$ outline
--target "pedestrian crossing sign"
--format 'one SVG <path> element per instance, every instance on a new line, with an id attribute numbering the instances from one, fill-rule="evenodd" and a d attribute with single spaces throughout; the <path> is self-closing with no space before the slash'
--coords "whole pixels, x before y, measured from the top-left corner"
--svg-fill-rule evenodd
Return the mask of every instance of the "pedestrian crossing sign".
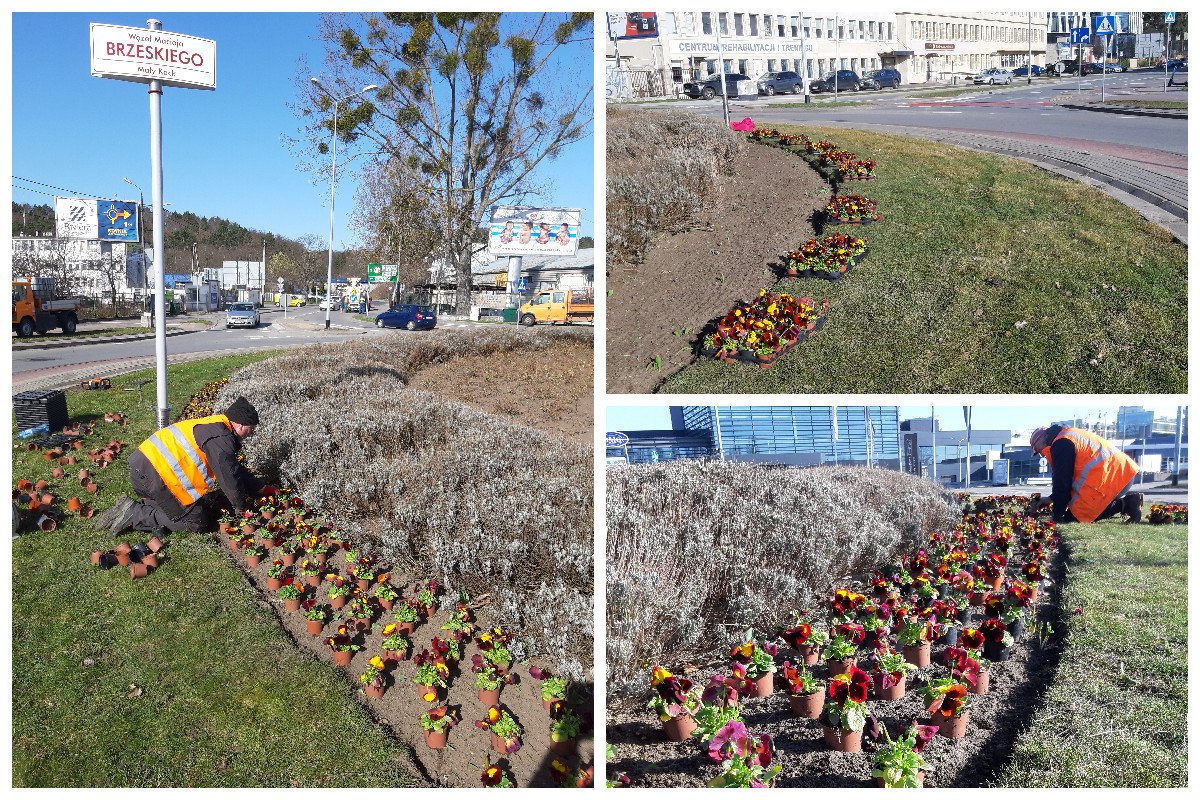
<path id="1" fill-rule="evenodd" d="M 1176 12 L 1164 12 L 1164 24 L 1173 24 L 1175 21 Z"/>
<path id="2" fill-rule="evenodd" d="M 1108 36 L 1117 33 L 1116 16 L 1110 15 L 1097 17 L 1096 28 L 1096 34 L 1100 36 Z"/>

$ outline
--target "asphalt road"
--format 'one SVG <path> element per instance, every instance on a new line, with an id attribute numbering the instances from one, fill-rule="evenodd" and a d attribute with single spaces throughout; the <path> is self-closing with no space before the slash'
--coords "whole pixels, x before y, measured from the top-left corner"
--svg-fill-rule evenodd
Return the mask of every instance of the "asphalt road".
<path id="1" fill-rule="evenodd" d="M 786 108 L 785 104 L 802 103 L 802 98 L 792 96 L 731 102 L 731 117 L 749 116 L 767 122 L 841 123 L 888 124 L 1004 135 L 1009 134 L 1071 140 L 1092 144 L 1091 151 L 1118 154 L 1127 149 L 1158 151 L 1175 156 L 1187 156 L 1187 119 L 1126 116 L 1065 108 L 1050 101 L 1076 92 L 1081 84 L 1085 92 L 1100 89 L 1100 76 L 1092 75 L 1081 80 L 1072 77 L 1035 81 L 1031 87 L 1019 82 L 1010 87 L 977 86 L 971 93 L 946 98 L 921 97 L 919 93 L 902 89 L 843 93 L 837 99 L 844 102 L 864 102 L 863 106 L 848 106 L 819 110 L 820 104 L 832 100 L 830 95 L 818 95 L 817 108 Z M 1106 91 L 1114 99 L 1163 89 L 1162 74 L 1153 71 L 1105 75 Z M 686 109 L 709 116 L 721 116 L 721 102 L 714 100 L 645 105 L 663 109 Z M 1162 161 L 1178 164 L 1179 158 L 1167 158 Z"/>

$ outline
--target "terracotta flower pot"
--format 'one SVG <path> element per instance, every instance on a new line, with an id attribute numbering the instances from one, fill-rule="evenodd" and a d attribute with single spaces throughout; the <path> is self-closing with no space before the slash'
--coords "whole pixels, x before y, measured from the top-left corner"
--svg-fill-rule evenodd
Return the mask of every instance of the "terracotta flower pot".
<path id="1" fill-rule="evenodd" d="M 315 575 L 310 575 L 305 577 L 305 584 L 310 587 L 319 587 L 321 582 L 321 577 L 319 573 Z"/>
<path id="2" fill-rule="evenodd" d="M 44 479 L 39 479 L 34 485 L 35 491 L 40 494 L 46 490 L 49 486 L 49 482 Z"/>
<path id="3" fill-rule="evenodd" d="M 1036 603 L 1038 599 L 1039 593 L 1039 584 L 1034 582 L 1031 586 L 1030 596 L 1030 600 L 1031 604 Z"/>
<path id="4" fill-rule="evenodd" d="M 100 550 L 91 552 L 91 559 L 90 563 L 94 566 L 99 566 L 102 558 L 105 554 L 105 551 L 98 551 Z"/>
<path id="5" fill-rule="evenodd" d="M 426 693 L 431 692 L 440 697 L 439 691 L 437 687 L 419 684 L 413 684 L 415 685 L 418 698 L 423 700 Z"/>
<path id="6" fill-rule="evenodd" d="M 499 703 L 500 689 L 491 690 L 481 689 L 477 690 L 478 697 L 482 704 L 487 707 L 498 706 Z"/>
<path id="7" fill-rule="evenodd" d="M 950 717 L 945 717 L 938 714 L 939 734 L 950 738 L 961 738 L 965 736 L 967 727 L 969 720 L 969 710 L 966 710 Z"/>
<path id="8" fill-rule="evenodd" d="M 295 612 L 299 610 L 301 599 L 299 597 L 292 599 L 286 599 L 284 602 L 285 609 L 290 612 Z"/>
<path id="9" fill-rule="evenodd" d="M 774 682 L 775 672 L 768 672 L 758 678 L 754 682 L 755 687 L 752 696 L 758 698 L 768 697 L 772 695 L 774 691 Z"/>
<path id="10" fill-rule="evenodd" d="M 57 520 L 52 516 L 48 514 L 42 514 L 37 521 L 37 525 L 39 529 L 45 532 L 50 532 L 56 530 L 57 526 Z"/>
<path id="11" fill-rule="evenodd" d="M 804 695 L 789 694 L 789 704 L 793 715 L 805 719 L 818 719 L 823 711 L 825 694 L 823 690 Z"/>
<path id="12" fill-rule="evenodd" d="M 19 491 L 27 492 L 33 488 L 32 482 L 26 479 L 19 479 L 17 482 L 17 487 Z"/>
<path id="13" fill-rule="evenodd" d="M 369 619 L 356 618 L 351 621 L 358 631 L 368 635 L 371 633 L 372 621 Z"/>
<path id="14" fill-rule="evenodd" d="M 67 506 L 69 511 L 76 512 L 80 511 L 82 508 L 82 503 L 77 496 L 73 496 L 68 499 Z"/>
<path id="15" fill-rule="evenodd" d="M 76 464 L 76 460 L 74 456 L 65 456 L 59 460 L 61 466 L 73 466 Z"/>
<path id="16" fill-rule="evenodd" d="M 341 609 L 346 604 L 347 600 L 345 594 L 330 598 L 330 604 L 333 609 Z"/>
<path id="17" fill-rule="evenodd" d="M 394 651 L 385 649 L 383 653 L 385 661 L 390 661 L 395 662 L 408 660 L 408 656 L 409 654 L 407 650 L 399 651 Z"/>
<path id="18" fill-rule="evenodd" d="M 857 662 L 856 656 L 844 659 L 828 659 L 826 663 L 829 676 L 833 676 L 848 673 L 851 667 L 856 666 Z"/>
<path id="19" fill-rule="evenodd" d="M 295 562 L 295 554 L 292 552 L 285 551 L 280 553 L 280 559 L 284 566 L 292 566 Z"/>
<path id="20" fill-rule="evenodd" d="M 415 630 L 416 624 L 415 622 L 396 622 L 396 632 L 405 635 L 411 636 Z"/>
<path id="21" fill-rule="evenodd" d="M 371 583 L 369 580 L 361 579 L 357 579 L 356 583 L 358 590 L 363 592 L 367 591 L 370 587 Z"/>
<path id="22" fill-rule="evenodd" d="M 686 712 L 662 722 L 664 733 L 669 741 L 681 742 L 689 739 L 697 724 L 691 715 Z"/>
<path id="23" fill-rule="evenodd" d="M 381 699 L 386 689 L 386 688 L 382 683 L 377 685 L 368 685 L 364 687 L 364 693 L 368 696 L 377 699 Z"/>
<path id="24" fill-rule="evenodd" d="M 129 564 L 130 569 L 131 579 L 134 580 L 146 577 L 149 572 L 149 567 L 143 563 Z"/>
<path id="25" fill-rule="evenodd" d="M 131 548 L 128 543 L 122 542 L 113 551 L 117 559 L 119 565 L 124 566 L 128 565 L 130 562 L 130 554 Z"/>
<path id="26" fill-rule="evenodd" d="M 79 513 L 82 518 L 89 519 L 93 517 L 95 513 L 95 509 L 88 505 L 84 505 L 81 509 Z"/>
<path id="27" fill-rule="evenodd" d="M 826 744 L 833 750 L 838 752 L 857 753 L 862 751 L 862 731 L 840 731 L 828 726 L 823 726 L 823 734 Z"/>
<path id="28" fill-rule="evenodd" d="M 267 582 L 267 589 L 270 591 L 277 591 L 282 585 L 282 579 L 278 578 L 274 578 L 268 577 Z"/>
<path id="29" fill-rule="evenodd" d="M 931 643 L 924 643 L 916 646 L 911 646 L 907 645 L 903 647 L 903 653 L 905 660 L 919 668 L 929 667 L 930 661 Z"/>
<path id="30" fill-rule="evenodd" d="M 142 557 L 141 563 L 145 565 L 151 569 L 155 569 L 159 566 L 157 554 L 153 553 L 150 553 Z"/>
<path id="31" fill-rule="evenodd" d="M 381 607 L 385 610 L 392 610 L 395 601 L 381 597 L 377 597 L 378 601 Z"/>
<path id="32" fill-rule="evenodd" d="M 560 701 L 565 698 L 553 698 L 547 699 L 543 698 L 542 703 L 544 708 L 547 712 L 550 711 L 552 704 L 556 701 Z"/>
<path id="33" fill-rule="evenodd" d="M 883 677 L 881 673 L 876 673 L 874 677 L 874 687 L 877 698 L 884 701 L 897 701 L 903 699 L 906 693 L 906 677 L 902 677 L 896 684 L 888 688 L 883 688 L 882 683 Z"/>
<path id="34" fill-rule="evenodd" d="M 98 493 L 99 489 L 99 485 L 93 482 L 89 481 L 85 487 L 88 492 L 94 494 Z"/>
<path id="35" fill-rule="evenodd" d="M 991 587 L 994 591 L 1001 589 L 1003 582 L 1004 576 L 1003 575 L 992 578 L 990 583 Z"/>
<path id="36" fill-rule="evenodd" d="M 258 527 L 249 523 L 242 523 L 241 528 L 242 532 L 252 537 L 257 531 Z"/>
<path id="37" fill-rule="evenodd" d="M 56 467 L 52 472 L 52 476 L 56 479 L 60 479 L 65 477 L 65 471 L 60 467 Z"/>
<path id="38" fill-rule="evenodd" d="M 429 730 L 424 730 L 425 743 L 431 749 L 438 750 L 442 749 L 446 746 L 448 730 L 437 731 Z"/>
<path id="39" fill-rule="evenodd" d="M 257 555 L 247 553 L 246 559 L 247 567 L 252 569 L 258 566 L 261 562 L 262 557 Z"/>
<path id="40" fill-rule="evenodd" d="M 440 607 L 438 603 L 434 603 L 423 607 L 424 616 L 428 619 L 432 617 L 436 614 Z"/>
<path id="41" fill-rule="evenodd" d="M 306 621 L 308 634 L 314 636 L 319 635 L 322 633 L 324 626 L 324 622 L 321 620 L 316 620 L 309 619 Z"/>
<path id="42" fill-rule="evenodd" d="M 81 468 L 76 475 L 81 482 L 85 482 L 90 479 L 90 474 L 89 470 L 85 468 Z"/>
<path id="43" fill-rule="evenodd" d="M 491 746 L 493 751 L 499 754 L 507 754 L 507 744 L 504 738 L 494 733 L 491 733 Z"/>
<path id="44" fill-rule="evenodd" d="M 975 686 L 968 686 L 969 693 L 980 695 L 985 695 L 988 693 L 990 684 L 990 670 L 982 670 L 977 677 Z"/>
<path id="45" fill-rule="evenodd" d="M 562 741 L 556 741 L 551 737 L 550 746 L 550 750 L 556 754 L 564 757 L 572 755 L 575 751 L 577 740 L 573 738 Z"/>
<path id="46" fill-rule="evenodd" d="M 156 553 L 160 552 L 164 546 L 164 542 L 157 536 L 153 536 L 148 542 L 147 545 L 151 551 L 151 552 Z"/>
<path id="47" fill-rule="evenodd" d="M 314 554 L 316 562 L 322 567 L 326 565 L 327 561 L 327 553 L 322 552 Z"/>
<path id="48" fill-rule="evenodd" d="M 812 666 L 816 664 L 820 657 L 820 647 L 810 644 L 804 644 L 795 649 L 803 659 L 803 663 L 807 666 Z"/>
<path id="49" fill-rule="evenodd" d="M 353 656 L 353 651 L 349 650 L 335 650 L 333 653 L 333 660 L 335 665 L 344 667 L 349 665 Z"/>

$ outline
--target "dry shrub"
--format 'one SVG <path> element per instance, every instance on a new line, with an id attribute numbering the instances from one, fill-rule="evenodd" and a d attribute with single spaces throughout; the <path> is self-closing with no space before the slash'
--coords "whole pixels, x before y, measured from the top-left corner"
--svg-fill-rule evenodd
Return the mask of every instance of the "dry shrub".
<path id="1" fill-rule="evenodd" d="M 537 655 L 554 665 L 554 671 L 577 680 L 591 680 L 593 629 L 592 517 L 593 509 L 592 450 L 429 393 L 406 388 L 407 377 L 420 368 L 467 354 L 510 353 L 512 358 L 529 359 L 563 337 L 588 341 L 588 335 L 558 330 L 514 331 L 501 329 L 366 341 L 292 351 L 235 372 L 217 400 L 220 409 L 242 394 L 258 407 L 261 425 L 246 446 L 248 466 L 269 479 L 295 488 L 333 523 L 403 573 L 440 578 L 452 594 L 463 588 L 475 596 L 491 594 L 498 623 L 518 634 L 515 650 L 522 659 Z M 504 375 L 496 375 L 497 391 L 504 391 Z"/>
<path id="2" fill-rule="evenodd" d="M 866 572 L 960 519 L 959 508 L 933 483 L 906 474 L 880 469 L 833 467 L 794 469 L 740 463 L 678 461 L 659 464 L 614 468 L 607 471 L 607 679 L 609 691 L 619 696 L 645 689 L 644 666 L 667 659 L 674 662 L 717 655 L 748 627 L 769 631 L 789 621 L 791 610 L 816 607 L 835 580 Z"/>
<path id="3" fill-rule="evenodd" d="M 683 112 L 627 111 L 615 108 L 609 110 L 607 118 L 606 155 L 607 227 L 606 239 L 609 258 L 615 263 L 636 263 L 641 261 L 655 234 L 680 232 L 690 225 L 696 213 L 710 201 L 718 175 L 731 173 L 734 159 L 744 148 L 743 139 L 720 121 Z"/>

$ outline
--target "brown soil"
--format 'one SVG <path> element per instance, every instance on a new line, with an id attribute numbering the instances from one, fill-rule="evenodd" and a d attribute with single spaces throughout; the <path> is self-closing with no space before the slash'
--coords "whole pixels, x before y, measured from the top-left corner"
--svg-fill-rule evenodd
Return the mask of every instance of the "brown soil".
<path id="1" fill-rule="evenodd" d="M 496 354 L 484 356 L 466 356 L 424 369 L 411 376 L 409 387 L 432 392 L 548 434 L 559 435 L 585 446 L 593 444 L 593 394 L 594 352 L 591 346 L 579 342 L 563 341 L 527 354 Z"/>
<path id="2" fill-rule="evenodd" d="M 1018 735 L 1028 725 L 1043 693 L 1056 673 L 1060 650 L 1058 637 L 1052 637 L 1044 647 L 1031 631 L 1013 648 L 1010 660 L 992 664 L 988 695 L 970 695 L 968 734 L 959 740 L 937 735 L 921 754 L 927 764 L 925 787 L 977 787 L 989 785 L 1008 759 Z M 777 786 L 832 787 L 871 787 L 874 746 L 864 735 L 862 753 L 834 753 L 823 743 L 821 722 L 793 717 L 786 694 L 778 684 L 774 696 L 743 701 L 742 718 L 751 733 L 769 733 L 782 769 Z M 616 708 L 610 704 L 606 722 L 608 743 L 617 749 L 617 758 L 608 762 L 609 777 L 619 770 L 628 774 L 634 787 L 701 787 L 719 773 L 719 766 L 707 756 L 707 746 L 696 739 L 680 743 L 667 741 L 656 717 L 641 704 L 624 704 Z M 894 702 L 879 701 L 872 694 L 866 705 L 893 736 L 914 718 L 926 725 L 930 721 L 923 705 L 921 687 L 931 678 L 947 674 L 940 665 L 943 647 L 934 645 L 930 667 L 909 674 L 905 698 Z M 1048 621 L 1052 630 L 1066 630 L 1056 591 L 1042 592 L 1037 618 Z M 688 676 L 701 688 L 713 674 L 727 674 L 727 660 L 696 668 Z M 1055 556 L 1054 576 L 1061 586 L 1066 555 L 1061 551 Z M 784 645 L 775 660 L 779 664 L 797 656 Z M 827 677 L 823 663 L 811 669 L 819 678 Z"/>
<path id="3" fill-rule="evenodd" d="M 804 161 L 781 149 L 750 143 L 732 176 L 720 178 L 714 203 L 701 214 L 694 229 L 656 241 L 642 265 L 615 265 L 608 270 L 607 327 L 607 391 L 615 393 L 651 393 L 664 379 L 693 361 L 700 331 L 740 299 L 750 299 L 777 281 L 771 265 L 778 265 L 781 256 L 812 236 L 811 212 L 823 207 L 829 195 L 828 183 Z M 661 358 L 661 369 L 654 365 L 655 357 Z"/>
<path id="4" fill-rule="evenodd" d="M 459 666 L 453 667 L 446 701 L 460 712 L 460 722 L 450 730 L 446 748 L 437 752 L 426 747 L 418 717 L 431 707 L 419 698 L 411 680 L 416 668 L 411 660 L 397 662 L 389 671 L 389 684 L 382 698 L 376 700 L 357 693 L 369 713 L 412 751 L 411 773 L 437 787 L 479 787 L 486 757 L 508 769 L 516 786 L 555 786 L 547 772 L 551 759 L 558 758 L 572 768 L 594 762 L 592 738 L 582 739 L 571 757 L 558 757 L 549 751 L 549 715 L 542 705 L 539 682 L 528 676 L 528 664 L 513 667 L 519 681 L 502 689 L 500 701 L 524 728 L 523 745 L 515 754 L 504 756 L 490 751 L 490 733 L 475 726 L 474 721 L 483 718 L 486 708 L 478 698 L 470 666 L 476 647 L 472 641 L 464 647 L 464 658 Z M 393 619 L 386 610 L 374 622 L 371 632 L 354 640 L 364 647 L 356 653 L 349 667 L 337 668 L 325 640 L 340 623 L 336 616 L 319 636 L 308 635 L 303 612 L 288 612 L 276 594 L 266 590 L 266 573 L 271 557 L 253 569 L 247 568 L 243 553 L 223 543 L 231 559 L 275 611 L 285 629 L 300 649 L 340 671 L 355 688 L 372 655 L 382 655 L 382 627 Z M 452 608 L 440 608 L 433 618 L 419 625 L 413 635 L 414 653 L 430 647 L 432 637 L 447 634 L 439 629 L 449 618 Z M 391 583 L 401 591 L 428 576 L 393 575 Z M 491 623 L 486 598 L 475 612 L 477 625 L 484 628 Z M 590 698 L 572 699 L 574 709 L 590 722 Z M 328 566 L 345 574 L 343 551 L 332 554 Z M 316 590 L 318 599 L 328 601 L 324 585 Z"/>

